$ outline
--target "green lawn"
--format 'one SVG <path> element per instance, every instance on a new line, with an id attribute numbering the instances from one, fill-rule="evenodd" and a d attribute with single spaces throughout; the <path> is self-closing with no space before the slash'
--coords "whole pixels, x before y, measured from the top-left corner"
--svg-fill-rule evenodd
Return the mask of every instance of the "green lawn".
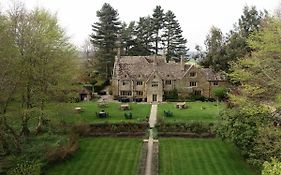
<path id="1" fill-rule="evenodd" d="M 159 104 L 158 107 L 158 119 L 164 119 L 165 122 L 180 122 L 193 121 L 212 122 L 216 121 L 219 111 L 223 109 L 224 104 L 223 103 L 219 103 L 218 107 L 216 102 L 201 102 L 197 101 L 195 102 L 186 102 L 187 108 L 188 109 L 177 109 L 176 107 L 176 103 L 167 103 Z M 172 117 L 164 117 L 164 110 L 166 111 L 170 111 L 174 114 L 173 115 Z"/>
<path id="2" fill-rule="evenodd" d="M 71 159 L 59 164 L 52 167 L 48 170 L 47 175 L 133 175 L 137 174 L 140 155 L 141 146 L 142 142 L 140 139 L 126 138 L 88 138 L 80 140 L 80 149 Z"/>
<path id="3" fill-rule="evenodd" d="M 163 138 L 159 140 L 160 146 L 160 153 L 159 157 L 160 165 L 160 175 L 253 175 L 255 174 L 248 166 L 243 160 L 232 145 L 223 142 L 217 139 L 195 139 L 173 138 Z"/>
<path id="4" fill-rule="evenodd" d="M 101 111 L 101 108 L 98 107 L 97 102 L 82 102 L 78 103 L 56 103 L 58 104 L 51 103 L 46 106 L 46 111 L 51 122 L 58 122 L 62 120 L 68 123 L 90 123 L 113 122 L 120 122 L 124 121 L 129 122 L 140 122 L 145 121 L 147 116 L 149 116 L 151 106 L 150 104 L 134 103 L 129 103 L 131 108 L 130 112 L 132 112 L 133 119 L 125 119 L 124 115 L 124 111 L 119 109 L 121 104 L 116 102 L 108 103 L 108 107 L 102 109 L 106 110 L 105 111 L 109 113 L 110 117 L 106 118 L 98 118 L 95 113 Z M 19 126 L 20 120 L 21 120 L 20 116 L 18 109 L 19 109 L 18 104 L 14 104 L 9 107 L 9 115 L 8 119 L 10 124 L 14 126 Z M 29 124 L 31 128 L 35 128 L 37 121 L 37 116 L 30 118 Z M 74 108 L 76 107 L 81 107 L 85 111 L 81 113 L 74 112 Z"/>
<path id="5" fill-rule="evenodd" d="M 120 122 L 125 121 L 136 122 L 140 122 L 145 121 L 147 116 L 149 116 L 151 105 L 148 104 L 130 103 L 129 104 L 131 108 L 130 112 L 132 113 L 133 119 L 125 119 L 124 114 L 124 112 L 126 111 L 120 110 L 120 107 L 121 103 L 117 103 L 113 102 L 112 103 L 108 103 L 108 107 L 104 108 L 100 108 L 96 102 L 81 102 L 83 103 L 73 104 L 68 104 L 68 106 L 62 108 L 64 108 L 62 112 L 66 111 L 68 113 L 59 115 L 59 116 L 63 117 L 64 120 L 77 123 L 78 122 L 96 123 L 105 122 Z M 98 118 L 95 113 L 101 111 L 102 109 L 106 111 L 109 115 L 109 117 L 107 118 Z M 83 112 L 79 114 L 75 113 L 73 109 L 78 106 L 85 110 Z M 56 107 L 59 110 L 55 110 L 55 111 L 59 111 L 61 110 Z"/>

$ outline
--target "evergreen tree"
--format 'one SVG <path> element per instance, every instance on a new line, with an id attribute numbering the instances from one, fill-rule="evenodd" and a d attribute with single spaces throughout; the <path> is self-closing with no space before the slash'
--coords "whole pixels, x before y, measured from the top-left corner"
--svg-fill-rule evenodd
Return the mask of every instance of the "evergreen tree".
<path id="1" fill-rule="evenodd" d="M 97 17 L 99 18 L 99 22 L 95 22 L 92 26 L 93 33 L 91 36 L 91 41 L 95 46 L 98 49 L 96 55 L 99 63 L 97 67 L 99 72 L 104 76 L 107 78 L 109 78 L 113 68 L 115 53 L 116 55 L 116 45 L 117 37 L 118 33 L 121 28 L 121 24 L 119 21 L 118 17 L 118 13 L 110 4 L 106 3 L 102 6 L 101 10 L 97 11 Z"/>
<path id="2" fill-rule="evenodd" d="M 127 55 L 129 54 L 130 49 L 136 45 L 136 42 L 134 38 L 135 38 L 134 33 L 135 35 L 135 27 L 136 29 L 135 22 L 133 21 L 128 24 L 127 24 L 124 22 L 122 23 L 121 36 L 122 47 L 124 50 L 122 54 Z"/>
<path id="3" fill-rule="evenodd" d="M 152 18 L 148 16 L 149 17 L 141 17 L 138 22 L 138 24 L 135 31 L 135 38 L 134 43 L 135 45 L 130 49 L 128 54 L 131 55 L 151 55 L 152 53 L 152 28 L 153 24 L 152 22 Z"/>
<path id="4" fill-rule="evenodd" d="M 155 54 L 158 54 L 160 49 L 159 45 L 161 41 L 161 29 L 163 29 L 164 25 L 164 10 L 160 7 L 162 6 L 156 6 L 156 7 L 153 12 L 153 19 L 152 17 L 153 24 L 152 33 L 153 41 L 155 44 L 153 48 L 155 50 Z"/>
<path id="5" fill-rule="evenodd" d="M 182 31 L 179 23 L 176 19 L 176 17 L 173 12 L 169 10 L 165 15 L 164 29 L 163 38 L 163 44 L 166 50 L 166 55 L 167 59 L 170 59 L 172 57 L 178 57 L 182 56 L 186 54 L 187 50 L 185 45 L 187 41 L 186 40 L 182 35 Z"/>
<path id="6" fill-rule="evenodd" d="M 216 31 L 211 28 L 210 34 L 207 36 L 205 44 L 207 49 L 206 58 L 200 63 L 205 67 L 213 67 L 217 71 L 222 71 L 229 72 L 230 62 L 234 62 L 248 54 L 252 53 L 252 49 L 248 45 L 247 40 L 252 33 L 259 30 L 263 21 L 267 16 L 267 12 L 257 11 L 255 7 L 251 7 L 245 6 L 243 10 L 243 13 L 238 21 L 238 24 L 235 25 L 234 29 L 230 31 L 227 35 L 226 39 L 222 39 L 223 37 L 221 31 Z M 209 48 L 213 46 L 213 49 Z"/>

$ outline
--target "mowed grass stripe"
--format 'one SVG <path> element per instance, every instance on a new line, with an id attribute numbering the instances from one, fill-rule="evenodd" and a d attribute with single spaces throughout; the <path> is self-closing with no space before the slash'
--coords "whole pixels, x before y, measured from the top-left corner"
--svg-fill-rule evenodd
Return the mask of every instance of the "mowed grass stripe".
<path id="1" fill-rule="evenodd" d="M 120 174 L 125 175 L 129 175 L 136 174 L 139 159 L 140 147 L 142 142 L 141 139 L 131 138 L 87 138 L 85 139 L 81 139 L 80 144 L 80 148 L 77 153 L 74 154 L 73 158 L 70 159 L 52 167 L 48 170 L 47 175 L 75 175 L 79 174 L 88 175 L 96 175 L 100 174 L 111 175 L 118 175 Z M 132 163 L 124 163 L 128 161 Z M 120 168 L 120 173 L 118 173 Z"/>
<path id="2" fill-rule="evenodd" d="M 253 171 L 252 171 L 237 152 L 235 148 L 231 145 L 223 142 L 218 139 L 196 139 L 174 138 L 160 138 L 160 175 L 222 175 L 254 175 Z M 173 152 L 174 156 L 170 156 Z"/>
<path id="3" fill-rule="evenodd" d="M 227 148 L 218 143 L 213 140 L 208 144 L 204 144 L 204 146 L 209 154 L 210 155 L 209 158 L 211 159 L 210 164 L 209 170 L 210 168 L 214 174 L 221 175 L 229 174 L 229 171 L 231 171 L 231 168 L 230 170 L 228 166 L 226 170 L 225 168 L 226 166 L 228 161 L 225 159 L 223 159 L 224 155 L 220 154 L 218 151 L 218 150 Z"/>
<path id="4" fill-rule="evenodd" d="M 115 145 L 114 150 L 112 152 L 111 158 L 108 162 L 107 166 L 112 167 L 110 168 L 106 168 L 104 172 L 104 174 L 116 174 L 115 171 L 116 173 L 116 169 L 115 165 L 118 164 L 119 164 L 120 154 L 119 155 L 120 150 L 123 150 L 125 146 L 125 144 L 123 143 L 117 143 L 119 144 Z"/>
<path id="5" fill-rule="evenodd" d="M 108 167 L 109 169 L 108 165 L 108 162 L 115 156 L 112 154 L 115 147 L 118 147 L 119 150 L 120 143 L 119 142 L 114 145 L 115 146 L 109 145 L 111 142 L 106 142 L 108 143 L 104 146 L 106 147 L 101 148 L 99 155 L 100 153 L 100 160 L 98 163 L 97 161 L 98 167 L 95 172 L 97 174 L 104 174 L 104 172 Z"/>
<path id="6" fill-rule="evenodd" d="M 191 175 L 203 175 L 204 173 L 204 171 L 202 167 L 206 166 L 204 165 L 206 164 L 202 164 L 202 154 L 203 154 L 202 150 L 201 145 L 198 145 L 198 142 L 194 142 L 193 144 L 189 143 L 188 144 L 190 147 L 191 151 L 193 155 L 193 162 L 192 166 L 193 165 L 195 169 L 195 172 L 188 170 L 186 171 L 190 172 Z M 210 171 L 205 172 L 207 173 Z M 182 141 L 184 141 L 183 139 Z M 180 142 L 179 144 L 181 144 Z"/>
<path id="7" fill-rule="evenodd" d="M 123 141 L 122 145 L 122 149 L 120 149 L 117 155 L 115 156 L 118 157 L 118 162 L 116 162 L 117 165 L 121 164 L 125 167 L 126 167 L 124 160 L 125 158 L 126 160 L 126 157 L 122 157 L 118 155 L 118 154 L 122 154 L 126 153 L 123 151 L 129 149 L 128 144 L 130 142 L 124 141 Z M 114 168 L 114 174 L 123 174 L 124 168 L 122 168 L 119 166 L 118 166 Z"/>

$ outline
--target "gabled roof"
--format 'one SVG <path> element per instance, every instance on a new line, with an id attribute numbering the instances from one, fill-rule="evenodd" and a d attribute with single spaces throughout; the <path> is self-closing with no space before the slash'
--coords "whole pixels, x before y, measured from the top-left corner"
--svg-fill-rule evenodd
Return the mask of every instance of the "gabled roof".
<path id="1" fill-rule="evenodd" d="M 120 58 L 115 60 L 114 70 L 113 75 L 113 77 L 119 79 L 143 79 L 147 80 L 150 76 L 156 72 L 161 78 L 165 80 L 166 79 L 170 80 L 173 79 L 182 79 L 183 77 L 189 70 L 193 65 L 177 63 L 173 62 L 166 62 L 166 58 L 163 56 L 123 56 Z M 208 81 L 217 80 L 223 80 L 223 79 L 220 75 L 216 74 L 210 69 L 202 69 L 206 75 Z"/>

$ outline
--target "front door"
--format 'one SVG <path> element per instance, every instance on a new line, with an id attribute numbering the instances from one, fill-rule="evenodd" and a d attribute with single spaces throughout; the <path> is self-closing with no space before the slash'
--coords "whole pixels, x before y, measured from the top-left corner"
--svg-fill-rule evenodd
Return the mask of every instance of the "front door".
<path id="1" fill-rule="evenodd" d="M 153 102 L 157 102 L 157 94 L 153 94 L 152 99 Z"/>

